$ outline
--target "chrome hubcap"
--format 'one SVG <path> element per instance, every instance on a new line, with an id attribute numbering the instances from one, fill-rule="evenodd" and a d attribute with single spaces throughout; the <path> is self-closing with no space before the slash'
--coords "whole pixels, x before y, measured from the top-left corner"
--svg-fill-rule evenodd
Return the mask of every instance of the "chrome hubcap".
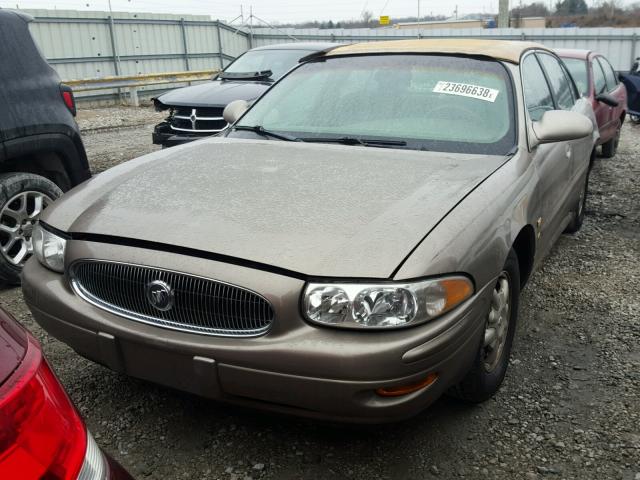
<path id="1" fill-rule="evenodd" d="M 49 196 L 37 191 L 25 191 L 14 196 L 6 203 L 0 212 L 0 252 L 3 258 L 11 264 L 17 266 L 22 266 L 33 252 L 32 239 L 32 231 L 41 212 L 53 201 Z"/>
<path id="2" fill-rule="evenodd" d="M 485 371 L 492 372 L 496 367 L 500 361 L 507 337 L 510 315 L 510 284 L 507 272 L 503 271 L 498 278 L 492 294 L 491 305 L 486 324 L 484 336 L 483 350 Z"/>

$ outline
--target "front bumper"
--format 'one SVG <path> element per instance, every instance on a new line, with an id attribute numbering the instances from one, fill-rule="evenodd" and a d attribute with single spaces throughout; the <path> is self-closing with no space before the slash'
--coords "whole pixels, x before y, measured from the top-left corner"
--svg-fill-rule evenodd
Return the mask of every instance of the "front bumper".
<path id="1" fill-rule="evenodd" d="M 203 134 L 176 133 L 176 131 L 172 130 L 168 122 L 162 122 L 156 125 L 152 134 L 152 144 L 161 145 L 166 148 L 186 143 L 205 138 L 209 136 L 215 135 L 218 133 Z"/>
<path id="2" fill-rule="evenodd" d="M 318 327 L 303 321 L 299 312 L 299 297 L 305 281 L 250 268 L 175 254 L 122 246 L 70 241 L 67 246 L 67 259 L 96 258 L 155 266 L 221 280 L 259 292 L 272 303 L 276 316 L 271 331 L 259 337 L 249 338 L 215 337 L 170 330 L 126 319 L 93 306 L 74 294 L 65 277 L 45 269 L 35 259 L 28 262 L 23 272 L 23 288 L 25 299 L 36 320 L 43 328 L 87 358 L 129 375 L 218 400 L 300 415 L 340 421 L 371 423 L 400 420 L 417 414 L 463 377 L 473 362 L 482 338 L 486 313 L 489 307 L 491 288 L 484 288 L 457 309 L 435 321 L 416 327 L 392 331 L 365 332 Z M 400 397 L 380 397 L 374 391 L 379 388 L 418 383 L 431 373 L 438 373 L 438 381 L 426 388 Z"/>

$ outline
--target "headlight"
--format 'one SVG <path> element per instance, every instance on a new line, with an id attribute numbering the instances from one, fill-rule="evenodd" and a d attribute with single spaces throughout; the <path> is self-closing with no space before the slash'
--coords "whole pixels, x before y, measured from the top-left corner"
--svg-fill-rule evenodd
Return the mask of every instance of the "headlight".
<path id="1" fill-rule="evenodd" d="M 474 288 L 472 283 L 468 278 L 461 276 L 452 276 L 443 278 L 402 283 L 398 282 L 375 284 L 337 283 L 308 283 L 304 292 L 303 303 L 304 314 L 310 321 L 323 324 L 355 328 L 371 327 L 390 328 L 421 323 L 435 318 L 449 311 L 472 296 Z"/>
<path id="2" fill-rule="evenodd" d="M 67 240 L 45 229 L 38 223 L 33 230 L 32 238 L 34 254 L 41 264 L 48 268 L 57 272 L 64 272 L 64 259 Z"/>

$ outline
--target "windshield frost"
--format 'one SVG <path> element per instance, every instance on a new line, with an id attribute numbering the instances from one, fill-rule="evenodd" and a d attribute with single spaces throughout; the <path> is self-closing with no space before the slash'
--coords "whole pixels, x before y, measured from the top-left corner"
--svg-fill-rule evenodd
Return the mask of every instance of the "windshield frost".
<path id="1" fill-rule="evenodd" d="M 268 130 L 283 132 L 302 138 L 347 136 L 360 138 L 404 140 L 409 148 L 443 151 L 500 154 L 508 152 L 515 143 L 511 84 L 504 67 L 497 62 L 458 57 L 417 55 L 372 55 L 356 57 L 338 57 L 302 65 L 276 85 L 241 119 L 239 126 L 252 126 L 259 125 Z"/>

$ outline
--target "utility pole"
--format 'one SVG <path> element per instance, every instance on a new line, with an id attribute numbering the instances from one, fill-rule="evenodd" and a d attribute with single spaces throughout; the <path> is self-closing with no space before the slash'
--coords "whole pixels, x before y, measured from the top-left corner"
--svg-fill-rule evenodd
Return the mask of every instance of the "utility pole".
<path id="1" fill-rule="evenodd" d="M 498 28 L 509 28 L 509 0 L 499 0 Z"/>
<path id="2" fill-rule="evenodd" d="M 253 29 L 253 14 L 252 5 L 250 5 L 249 24 L 249 29 L 250 33 L 249 40 L 249 44 L 250 48 L 254 48 Z"/>
<path id="3" fill-rule="evenodd" d="M 420 0 L 418 0 L 417 3 L 418 3 L 417 14 L 417 20 L 419 23 L 420 19 Z"/>

